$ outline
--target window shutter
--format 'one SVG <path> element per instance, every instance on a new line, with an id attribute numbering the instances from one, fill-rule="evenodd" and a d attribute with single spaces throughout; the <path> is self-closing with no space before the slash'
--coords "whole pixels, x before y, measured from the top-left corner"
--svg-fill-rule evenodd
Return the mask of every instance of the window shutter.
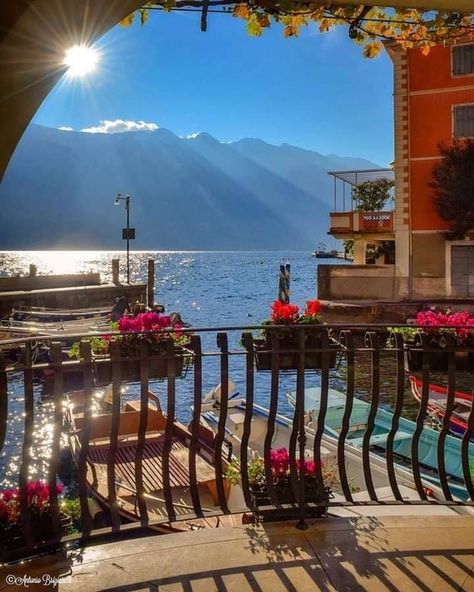
<path id="1" fill-rule="evenodd" d="M 457 46 L 453 48 L 453 75 L 465 75 L 474 74 L 474 44 L 467 45 L 463 45 Z"/>
<path id="2" fill-rule="evenodd" d="M 474 105 L 469 105 L 465 106 L 458 106 L 454 107 L 454 138 L 467 138 L 474 137 Z"/>

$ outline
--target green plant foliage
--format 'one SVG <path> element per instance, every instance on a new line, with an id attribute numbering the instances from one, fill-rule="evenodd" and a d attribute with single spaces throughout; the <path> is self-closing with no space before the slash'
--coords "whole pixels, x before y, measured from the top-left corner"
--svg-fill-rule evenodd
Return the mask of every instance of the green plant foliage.
<path id="1" fill-rule="evenodd" d="M 91 349 L 93 354 L 98 355 L 106 355 L 109 351 L 109 341 L 104 339 L 100 337 L 87 337 L 83 338 L 91 343 Z M 68 356 L 72 359 L 81 359 L 80 352 L 80 342 L 74 342 L 68 352 Z"/>
<path id="2" fill-rule="evenodd" d="M 71 525 L 68 530 L 67 534 L 73 534 L 78 533 L 82 531 L 82 522 L 81 515 L 80 498 L 74 498 L 70 499 L 66 498 L 60 501 L 60 508 L 63 513 L 71 519 Z"/>
<path id="3" fill-rule="evenodd" d="M 361 212 L 374 212 L 381 211 L 391 198 L 391 191 L 394 186 L 394 182 L 386 179 L 379 179 L 377 180 L 365 182 L 353 188 L 352 194 L 353 200 L 357 203 L 355 210 Z"/>
<path id="4" fill-rule="evenodd" d="M 474 229 L 474 139 L 455 141 L 452 146 L 440 145 L 440 152 L 443 158 L 434 168 L 431 186 L 434 190 L 434 203 L 439 216 L 448 223 L 450 230 L 449 239 L 464 238 L 465 234 Z"/>
<path id="5" fill-rule="evenodd" d="M 264 462 L 262 458 L 255 453 L 248 464 L 248 474 L 249 482 L 252 483 L 261 482 L 264 478 L 265 475 L 264 470 Z M 241 470 L 240 461 L 236 459 L 232 459 L 227 468 L 225 475 L 225 477 L 230 484 L 235 485 L 240 484 L 241 478 Z"/>

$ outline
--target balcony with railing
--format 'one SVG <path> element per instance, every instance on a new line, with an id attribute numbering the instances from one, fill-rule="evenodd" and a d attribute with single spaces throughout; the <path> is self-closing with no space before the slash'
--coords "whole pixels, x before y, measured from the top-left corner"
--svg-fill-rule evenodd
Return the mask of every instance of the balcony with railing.
<path id="1" fill-rule="evenodd" d="M 101 537 L 130 537 L 137 531 L 168 533 L 263 521 L 294 520 L 299 529 L 328 515 L 377 515 L 383 506 L 383 513 L 424 515 L 472 513 L 474 487 L 472 474 L 474 425 L 470 373 L 474 368 L 474 348 L 462 347 L 448 336 L 442 352 L 423 336 L 416 345 L 404 341 L 400 334 L 385 326 L 296 326 L 265 327 L 265 335 L 255 336 L 256 327 L 185 330 L 178 344 L 169 338 L 156 340 L 149 334 L 131 344 L 119 335 L 104 336 L 109 343 L 109 354 L 94 355 L 89 336 L 80 337 L 79 359 L 73 361 L 64 355 L 71 342 L 70 335 L 53 341 L 28 339 L 3 342 L 0 364 L 0 474 L 4 488 L 0 499 L 1 559 L 12 559 L 73 542 L 101 541 Z M 64 499 L 74 494 L 78 510 L 73 531 L 63 510 Z M 464 419 L 458 435 L 452 435 L 454 420 Z M 434 403 L 445 402 L 442 414 Z M 407 364 L 415 375 L 408 381 Z M 433 388 L 434 375 L 442 387 Z M 67 486 L 61 495 L 58 484 Z"/>
<path id="2" fill-rule="evenodd" d="M 392 169 L 372 169 L 368 170 L 338 171 L 329 173 L 334 179 L 334 204 L 333 209 L 330 213 L 330 226 L 329 233 L 338 239 L 355 239 L 365 237 L 369 239 L 384 240 L 393 240 L 394 236 L 393 229 L 394 199 L 393 194 L 384 207 L 382 211 L 361 211 L 361 205 L 354 197 L 354 188 L 358 187 L 365 183 L 382 179 L 393 181 L 394 173 Z"/>

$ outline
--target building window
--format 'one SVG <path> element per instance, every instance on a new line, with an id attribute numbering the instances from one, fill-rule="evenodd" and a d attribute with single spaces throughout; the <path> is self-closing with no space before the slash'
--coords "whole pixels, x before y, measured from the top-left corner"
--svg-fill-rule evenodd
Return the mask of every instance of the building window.
<path id="1" fill-rule="evenodd" d="M 454 138 L 469 138 L 474 137 L 474 105 L 468 105 L 464 106 L 454 106 Z"/>
<path id="2" fill-rule="evenodd" d="M 469 45 L 462 45 L 453 47 L 453 75 L 467 75 L 474 74 L 474 43 Z"/>

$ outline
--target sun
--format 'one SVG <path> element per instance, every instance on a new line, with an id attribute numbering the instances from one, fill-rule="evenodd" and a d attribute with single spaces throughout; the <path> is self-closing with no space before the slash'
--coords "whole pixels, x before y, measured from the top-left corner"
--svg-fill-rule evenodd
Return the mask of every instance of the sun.
<path id="1" fill-rule="evenodd" d="M 63 63 L 68 67 L 68 76 L 73 77 L 81 77 L 93 72 L 96 68 L 99 57 L 99 53 L 94 48 L 84 45 L 75 45 L 67 49 Z"/>

